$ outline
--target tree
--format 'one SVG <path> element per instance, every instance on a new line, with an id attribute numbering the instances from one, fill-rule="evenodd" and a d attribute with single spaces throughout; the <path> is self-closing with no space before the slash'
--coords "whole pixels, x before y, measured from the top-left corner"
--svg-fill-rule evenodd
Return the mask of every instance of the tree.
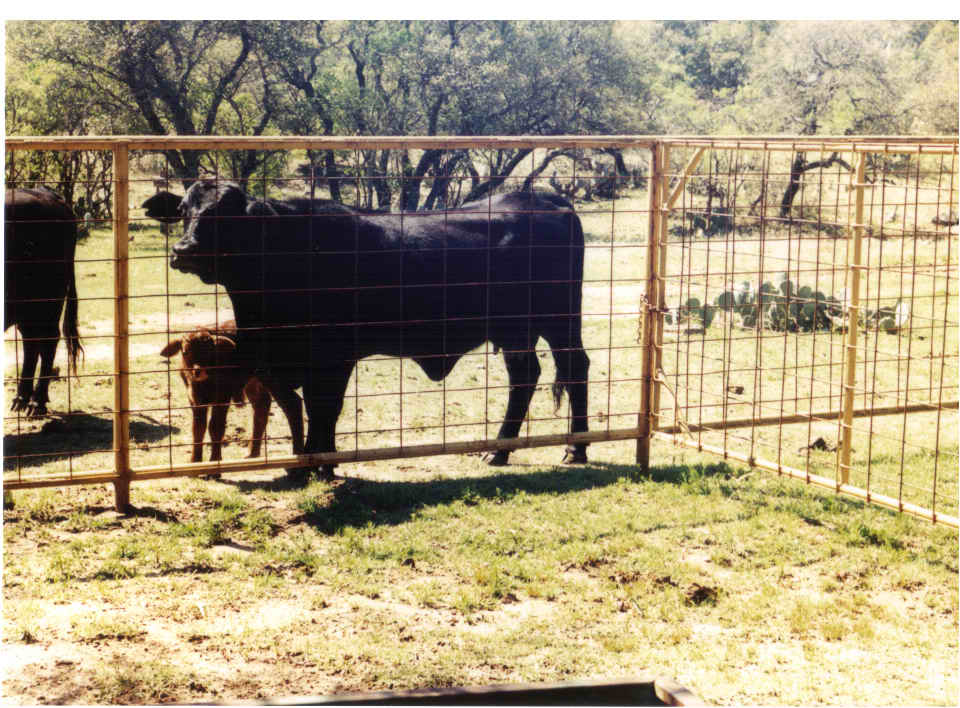
<path id="1" fill-rule="evenodd" d="M 7 131 L 12 134 L 63 135 L 107 134 L 118 131 L 121 125 L 116 116 L 105 108 L 99 97 L 84 80 L 82 73 L 73 71 L 53 71 L 48 63 L 28 63 L 8 54 L 5 98 Z M 102 151 L 51 151 L 14 152 L 4 165 L 7 185 L 31 187 L 41 183 L 52 187 L 66 199 L 80 216 L 88 215 L 97 220 L 111 217 L 112 181 L 111 177 L 112 159 L 109 153 Z M 16 35 L 19 23 L 9 23 L 8 34 Z"/>
<path id="2" fill-rule="evenodd" d="M 514 22 L 469 21 L 390 22 L 361 21 L 328 27 L 328 39 L 314 40 L 305 28 L 297 36 L 309 38 L 307 50 L 291 57 L 282 44 L 274 45 L 288 68 L 277 72 L 303 103 L 309 103 L 328 127 L 342 134 L 482 135 L 632 132 L 639 128 L 636 107 L 645 87 L 641 73 L 609 23 Z M 365 151 L 349 168 L 375 185 L 366 198 L 384 208 L 399 191 L 399 206 L 410 210 L 480 197 L 504 182 L 529 155 L 529 150 L 503 151 L 488 159 L 473 151 Z M 333 185 L 347 166 L 332 164 L 328 157 L 322 176 Z M 463 178 L 471 183 L 467 194 L 454 188 Z M 327 71 L 318 63 L 320 49 L 326 49 Z M 428 192 L 421 204 L 425 184 Z M 556 159 L 550 152 L 543 159 Z"/>
<path id="3" fill-rule="evenodd" d="M 276 106 L 269 92 L 270 82 L 255 60 L 253 33 L 246 22 L 210 21 L 92 21 L 84 22 L 19 22 L 12 50 L 26 62 L 50 62 L 61 71 L 80 74 L 103 108 L 117 117 L 125 132 L 161 135 L 206 135 L 241 131 L 251 135 L 263 134 L 269 124 Z M 165 154 L 176 175 L 188 182 L 199 175 L 205 159 L 204 152 L 167 150 Z M 253 153 L 236 163 L 240 179 L 251 175 L 263 158 Z M 216 169 L 208 160 L 207 169 Z"/>
<path id="4" fill-rule="evenodd" d="M 878 134 L 905 134 L 911 122 L 911 112 L 898 97 L 905 89 L 899 68 L 903 60 L 908 27 L 906 23 L 882 22 L 780 22 L 751 60 L 750 76 L 729 112 L 745 134 L 780 133 L 806 135 Z M 789 175 L 779 202 L 779 215 L 790 219 L 794 197 L 801 190 L 803 175 L 809 171 L 838 165 L 849 170 L 850 166 L 835 153 L 810 160 L 802 150 L 790 157 Z"/>
<path id="5" fill-rule="evenodd" d="M 916 134 L 957 134 L 960 109 L 958 102 L 958 21 L 913 22 L 913 29 L 908 35 L 911 40 L 903 65 L 904 82 L 908 88 L 902 93 L 900 108 L 910 116 L 909 130 Z"/>
<path id="6" fill-rule="evenodd" d="M 903 43 L 906 28 L 904 23 L 880 22 L 794 22 L 778 24 L 763 47 L 752 58 L 749 79 L 737 98 L 739 126 L 744 133 L 774 133 L 808 135 L 879 134 L 902 134 L 909 127 L 909 112 L 902 107 L 899 96 L 904 87 L 899 81 L 895 69 L 902 56 L 898 49 Z"/>

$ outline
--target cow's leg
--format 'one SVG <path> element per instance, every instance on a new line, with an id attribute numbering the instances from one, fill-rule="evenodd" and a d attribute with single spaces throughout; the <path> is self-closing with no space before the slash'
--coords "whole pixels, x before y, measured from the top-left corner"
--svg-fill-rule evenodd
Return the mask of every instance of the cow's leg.
<path id="1" fill-rule="evenodd" d="M 514 351 L 502 350 L 508 374 L 510 387 L 506 414 L 497 437 L 501 439 L 517 438 L 541 372 L 536 353 L 531 345 L 526 351 Z M 498 450 L 485 458 L 490 466 L 502 466 L 508 463 L 510 450 Z"/>
<path id="2" fill-rule="evenodd" d="M 287 420 L 290 429 L 293 455 L 304 454 L 303 401 L 294 389 L 281 385 L 271 379 L 266 379 L 261 376 L 261 381 L 278 404 Z M 287 468 L 286 471 L 290 477 L 306 477 L 312 470 L 311 466 L 303 467 Z"/>
<path id="3" fill-rule="evenodd" d="M 557 378 L 554 387 L 556 401 L 559 407 L 561 388 L 567 391 L 570 402 L 571 415 L 569 430 L 573 433 L 588 431 L 587 412 L 587 403 L 589 359 L 585 351 L 578 331 L 574 332 L 556 330 L 543 334 L 551 347 L 557 371 Z M 587 463 L 586 451 L 587 443 L 575 443 L 566 447 L 563 462 L 568 464 Z M 576 327 L 579 331 L 579 321 Z"/>
<path id="4" fill-rule="evenodd" d="M 198 462 L 202 461 L 203 440 L 206 433 L 207 423 L 207 405 L 196 405 L 191 401 L 193 421 L 192 429 L 193 441 L 191 458 L 190 462 Z"/>
<path id="5" fill-rule="evenodd" d="M 28 406 L 28 415 L 35 417 L 46 415 L 49 398 L 48 390 L 53 376 L 54 362 L 60 334 L 58 329 L 55 327 L 47 332 L 39 343 L 40 370 L 36 385 Z"/>
<path id="6" fill-rule="evenodd" d="M 24 357 L 20 372 L 20 377 L 17 388 L 17 394 L 12 403 L 11 410 L 16 411 L 27 410 L 34 391 L 33 381 L 40 352 L 39 343 L 24 336 L 23 341 Z"/>
<path id="7" fill-rule="evenodd" d="M 308 418 L 308 430 L 305 447 L 306 453 L 334 452 L 336 448 L 335 442 L 336 426 L 342 408 L 347 385 L 353 368 L 353 361 L 340 366 L 312 370 L 308 372 L 304 385 L 304 402 Z M 328 480 L 333 478 L 336 464 L 325 464 L 320 466 L 321 477 Z"/>

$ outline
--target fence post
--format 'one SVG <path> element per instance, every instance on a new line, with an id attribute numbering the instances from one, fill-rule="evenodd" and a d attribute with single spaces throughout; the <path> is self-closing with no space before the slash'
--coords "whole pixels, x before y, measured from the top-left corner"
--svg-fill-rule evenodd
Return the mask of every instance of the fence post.
<path id="1" fill-rule="evenodd" d="M 118 478 L 114 483 L 115 493 L 115 505 L 118 512 L 124 513 L 128 511 L 130 503 L 130 482 L 131 472 L 129 442 L 129 349 L 128 345 L 129 293 L 128 229 L 129 217 L 129 146 L 124 142 L 113 146 L 113 175 L 115 181 L 113 203 L 114 261 L 114 416 L 113 431 L 114 471 Z"/>
<path id="2" fill-rule="evenodd" d="M 646 306 L 641 308 L 643 358 L 642 358 L 640 411 L 638 415 L 639 435 L 636 448 L 636 462 L 640 467 L 640 475 L 648 474 L 651 436 L 653 431 L 653 402 L 655 395 L 654 387 L 657 333 L 660 313 L 659 309 L 660 229 L 662 198 L 661 164 L 663 145 L 657 142 L 651 148 L 651 165 L 648 183 L 648 235 L 646 295 L 643 300 Z"/>
<path id="3" fill-rule="evenodd" d="M 838 453 L 838 484 L 849 484 L 852 437 L 853 414 L 855 398 L 858 326 L 860 308 L 860 285 L 862 265 L 862 244 L 864 229 L 864 198 L 866 153 L 860 153 L 852 188 L 855 192 L 854 221 L 850 230 L 847 254 L 848 279 L 849 285 L 847 315 L 846 351 L 842 406 L 841 441 Z"/>
<path id="4" fill-rule="evenodd" d="M 660 372 L 662 372 L 664 324 L 664 311 L 666 307 L 666 278 L 667 272 L 669 215 L 677 196 L 683 193 L 685 177 L 681 177 L 676 184 L 676 193 L 670 195 L 670 163 L 671 149 L 669 143 L 664 143 L 662 147 L 660 159 L 660 188 L 658 192 L 658 227 L 659 231 L 658 244 L 658 257 L 657 282 L 658 286 L 654 353 L 652 373 L 653 377 L 652 416 L 654 432 L 661 427 L 660 411 L 661 385 Z"/>

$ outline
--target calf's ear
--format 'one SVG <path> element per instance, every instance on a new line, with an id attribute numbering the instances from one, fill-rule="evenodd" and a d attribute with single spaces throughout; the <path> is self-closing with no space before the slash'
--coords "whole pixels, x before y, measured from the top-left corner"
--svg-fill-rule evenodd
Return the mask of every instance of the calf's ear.
<path id="1" fill-rule="evenodd" d="M 213 338 L 217 353 L 231 355 L 236 351 L 236 343 L 231 338 L 215 335 Z"/>
<path id="2" fill-rule="evenodd" d="M 160 351 L 161 355 L 168 358 L 172 356 L 181 350 L 181 342 L 180 338 L 175 340 L 171 341 Z"/>

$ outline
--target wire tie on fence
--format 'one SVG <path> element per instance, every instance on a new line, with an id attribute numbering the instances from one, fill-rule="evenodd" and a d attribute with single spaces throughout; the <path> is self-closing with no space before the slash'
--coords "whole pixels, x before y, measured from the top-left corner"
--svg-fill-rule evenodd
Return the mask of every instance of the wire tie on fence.
<path id="1" fill-rule="evenodd" d="M 682 433 L 685 433 L 692 441 L 694 438 L 686 421 L 679 413 L 679 404 L 677 396 L 667 381 L 666 374 L 662 368 L 658 368 L 655 380 L 664 386 L 670 394 L 674 402 L 674 427 L 679 427 Z"/>

